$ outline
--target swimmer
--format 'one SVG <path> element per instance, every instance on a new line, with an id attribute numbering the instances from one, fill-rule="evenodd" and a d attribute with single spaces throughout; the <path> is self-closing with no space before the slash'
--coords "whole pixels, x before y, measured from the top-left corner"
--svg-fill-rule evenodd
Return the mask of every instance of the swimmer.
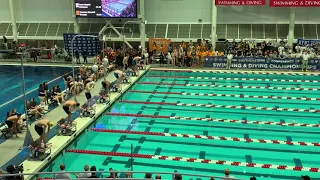
<path id="1" fill-rule="evenodd" d="M 92 96 L 90 90 L 91 92 L 91 88 L 92 90 L 95 86 L 95 85 L 93 81 L 92 81 L 88 83 L 87 83 L 85 87 L 85 95 L 87 99 L 88 106 L 90 109 L 92 102 L 91 98 Z"/>
<path id="2" fill-rule="evenodd" d="M 46 141 L 48 137 L 48 132 L 49 134 L 50 128 L 55 124 L 49 120 L 45 119 L 44 119 L 37 121 L 37 123 L 35 125 L 35 130 L 40 137 L 40 142 L 39 146 L 41 146 L 42 141 L 43 142 L 46 148 L 47 146 L 47 141 Z M 45 129 L 48 127 L 47 133 L 45 133 Z"/>
<path id="3" fill-rule="evenodd" d="M 98 76 L 99 70 L 99 66 L 95 64 L 92 66 L 92 70 L 95 76 L 95 77 L 99 78 L 99 74 Z"/>
<path id="4" fill-rule="evenodd" d="M 21 117 L 20 116 L 20 115 L 15 114 L 11 114 L 11 112 L 7 112 L 6 121 L 6 125 L 7 123 L 8 127 L 12 133 L 12 138 L 14 133 L 16 134 L 16 137 L 18 137 L 17 133 L 18 127 L 18 122 L 22 121 Z"/>
<path id="5" fill-rule="evenodd" d="M 123 60 L 124 71 L 125 69 L 126 71 L 129 65 L 128 62 L 129 58 L 129 55 L 126 55 Z"/>
<path id="6" fill-rule="evenodd" d="M 77 101 L 70 100 L 68 101 L 66 101 L 63 106 L 63 110 L 65 111 L 68 116 L 68 123 L 71 124 L 72 124 L 71 119 L 71 113 L 72 109 L 80 106 L 80 103 L 75 102 Z"/>
<path id="7" fill-rule="evenodd" d="M 106 81 L 102 81 L 101 83 L 104 90 L 104 92 L 103 92 L 106 97 L 109 93 L 109 91 L 111 84 L 107 79 Z"/>
<path id="8" fill-rule="evenodd" d="M 120 83 L 121 83 L 124 77 L 125 75 L 126 77 L 125 73 L 121 72 L 123 71 L 117 70 L 115 71 L 114 72 L 114 76 L 116 77 L 117 81 L 117 86 L 120 87 Z"/>
<path id="9" fill-rule="evenodd" d="M 134 57 L 132 61 L 132 68 L 135 73 L 137 70 L 138 63 L 141 59 L 141 57 L 137 55 L 137 56 Z"/>

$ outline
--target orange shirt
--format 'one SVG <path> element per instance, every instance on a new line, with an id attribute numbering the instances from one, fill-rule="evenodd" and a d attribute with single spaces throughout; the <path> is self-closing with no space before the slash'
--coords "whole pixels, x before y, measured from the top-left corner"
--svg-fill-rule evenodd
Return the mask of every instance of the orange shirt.
<path id="1" fill-rule="evenodd" d="M 209 51 L 208 54 L 208 56 L 214 56 L 214 52 L 213 51 Z"/>
<path id="2" fill-rule="evenodd" d="M 202 53 L 202 57 L 208 56 L 208 52 L 207 51 L 203 51 Z"/>

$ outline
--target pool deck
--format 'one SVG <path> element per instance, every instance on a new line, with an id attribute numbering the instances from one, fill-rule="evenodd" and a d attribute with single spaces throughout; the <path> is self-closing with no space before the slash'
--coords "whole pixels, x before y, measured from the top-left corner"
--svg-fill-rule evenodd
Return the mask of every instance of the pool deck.
<path id="1" fill-rule="evenodd" d="M 51 151 L 51 155 L 42 161 L 34 161 L 26 160 L 23 162 L 24 166 L 24 173 L 31 173 L 40 171 L 46 164 L 50 158 L 52 159 L 59 154 L 61 150 L 62 150 L 85 129 L 102 113 L 109 107 L 109 104 L 96 104 L 94 105 L 96 112 L 95 116 L 92 118 L 82 118 L 78 117 L 73 121 L 77 123 L 77 129 L 76 133 L 71 136 L 55 136 L 49 140 L 49 143 L 52 143 Z M 0 154 L 6 154 L 6 156 L 1 156 L 0 161 L 0 167 L 9 161 L 14 157 L 22 151 L 18 149 L 24 144 L 24 137 L 26 136 L 26 132 L 23 132 L 23 134 L 19 134 L 19 138 L 11 138 L 0 144 Z M 52 120 L 55 124 L 62 118 L 66 118 L 66 115 L 61 106 L 59 106 L 48 113 L 42 118 Z M 122 85 L 122 93 L 110 93 L 110 103 L 114 102 L 117 99 L 136 81 L 151 67 L 148 65 L 146 70 L 140 70 L 140 75 L 137 77 L 131 77 L 132 84 L 126 84 Z M 100 92 L 102 79 L 101 79 L 96 82 L 96 86 L 91 90 L 92 97 L 96 96 Z M 77 101 L 82 105 L 87 101 L 84 95 L 84 91 L 76 96 Z M 34 123 L 29 126 L 31 135 L 32 135 L 33 139 L 38 139 L 39 137 L 34 130 Z M 112 72 L 105 78 L 109 81 L 112 82 L 116 80 Z M 30 179 L 32 176 L 25 176 L 25 179 Z"/>

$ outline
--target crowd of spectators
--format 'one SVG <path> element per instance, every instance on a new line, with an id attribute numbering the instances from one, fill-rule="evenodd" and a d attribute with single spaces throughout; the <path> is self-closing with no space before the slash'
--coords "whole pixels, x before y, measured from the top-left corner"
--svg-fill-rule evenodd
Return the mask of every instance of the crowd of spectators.
<path id="1" fill-rule="evenodd" d="M 237 43 L 234 39 L 232 42 L 226 41 L 225 46 L 224 54 L 230 53 L 237 57 L 260 57 L 281 58 L 301 58 L 304 52 L 307 52 L 310 58 L 320 58 L 320 44 L 308 45 L 300 45 L 298 44 L 293 47 L 289 46 L 286 40 L 279 39 L 277 40 L 264 41 L 260 43 L 253 41 L 241 40 Z"/>

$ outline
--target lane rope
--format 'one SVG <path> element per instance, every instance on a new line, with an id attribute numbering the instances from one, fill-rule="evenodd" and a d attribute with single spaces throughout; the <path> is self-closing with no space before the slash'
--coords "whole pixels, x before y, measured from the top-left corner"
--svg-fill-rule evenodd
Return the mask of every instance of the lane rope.
<path id="1" fill-rule="evenodd" d="M 160 85 L 177 86 L 195 87 L 201 87 L 226 88 L 230 88 L 247 89 L 260 89 L 277 90 L 289 90 L 306 91 L 320 91 L 320 88 L 296 88 L 280 87 L 262 86 L 237 86 L 223 85 L 219 85 L 201 84 L 182 84 L 166 83 L 148 82 L 138 82 L 138 84 L 143 84 L 150 85 L 154 84 L 155 85 Z"/>
<path id="2" fill-rule="evenodd" d="M 284 126 L 297 127 L 312 127 L 319 128 L 320 126 L 320 124 L 313 124 L 295 123 L 275 122 L 265 121 L 261 121 L 241 120 L 226 119 L 216 118 L 210 118 L 192 117 L 172 116 L 157 116 L 153 115 L 137 114 L 131 114 L 113 113 L 105 113 L 106 115 L 119 116 L 135 117 L 150 118 L 170 119 L 175 120 L 183 120 L 200 121 L 213 122 L 230 123 L 247 124 L 266 125 Z"/>
<path id="3" fill-rule="evenodd" d="M 283 145 L 287 145 L 308 146 L 320 146 L 320 143 L 314 142 L 302 142 L 290 141 L 272 140 L 258 139 L 244 138 L 232 137 L 216 136 L 212 136 L 188 134 L 167 133 L 155 132 L 142 132 L 138 131 L 118 130 L 112 130 L 104 129 L 92 128 L 91 130 L 95 132 L 117 133 L 124 134 L 149 135 L 152 136 L 177 137 L 180 138 L 189 138 L 202 139 L 211 140 L 232 141 L 240 142 L 255 143 L 268 144 Z"/>
<path id="4" fill-rule="evenodd" d="M 178 76 L 156 76 L 150 75 L 145 77 L 152 78 L 167 78 L 184 79 L 189 79 L 206 80 L 233 80 L 237 81 L 241 80 L 246 81 L 259 81 L 276 82 L 303 82 L 316 83 L 320 82 L 320 80 L 299 80 L 281 79 L 263 78 L 226 78 L 208 77 L 202 77 Z"/>
<path id="5" fill-rule="evenodd" d="M 154 159 L 159 160 L 176 161 L 194 163 L 214 164 L 219 165 L 239 166 L 257 168 L 271 169 L 286 170 L 298 171 L 313 172 L 319 172 L 319 168 L 313 167 L 290 166 L 286 165 L 264 164 L 257 163 L 241 162 L 235 161 L 215 160 L 209 159 L 191 158 L 187 157 L 167 156 L 154 155 L 144 154 L 132 154 L 130 153 L 112 152 L 97 151 L 91 150 L 70 149 L 66 152 L 81 154 L 101 155 L 106 156 L 127 157 L 131 157 L 145 159 Z"/>
<path id="6" fill-rule="evenodd" d="M 152 69 L 152 71 L 156 71 L 171 72 L 188 72 L 192 73 L 193 72 L 210 73 L 216 74 L 220 73 L 229 74 L 249 74 L 266 75 L 287 75 L 294 76 L 298 75 L 305 76 L 320 76 L 320 74 L 318 73 L 308 73 L 290 72 L 264 72 L 246 71 L 239 71 L 237 72 L 233 71 L 229 71 L 211 70 L 197 70 L 175 69 Z"/>
<path id="7" fill-rule="evenodd" d="M 199 107 L 214 108 L 233 109 L 239 109 L 256 110 L 273 111 L 277 111 L 296 112 L 300 112 L 319 113 L 320 111 L 320 110 L 314 109 L 309 109 L 289 108 L 271 107 L 267 107 L 247 106 L 239 106 L 227 105 L 207 104 L 198 104 L 182 103 L 178 103 L 158 102 L 151 102 L 139 101 L 125 100 L 121 100 L 118 102 L 137 104 L 145 104 L 164 105 L 180 106 L 191 107 Z"/>
<path id="8" fill-rule="evenodd" d="M 269 99 L 275 99 L 294 100 L 311 101 L 315 101 L 320 100 L 320 98 L 299 97 L 295 97 L 277 96 L 256 96 L 240 94 L 221 94 L 203 93 L 195 93 L 189 92 L 191 93 L 175 92 L 161 92 L 136 90 L 129 90 L 129 92 L 143 93 L 152 94 L 168 94 L 177 95 L 196 96 L 204 96 L 223 97 L 227 97 L 246 98 L 250 98 Z"/>

